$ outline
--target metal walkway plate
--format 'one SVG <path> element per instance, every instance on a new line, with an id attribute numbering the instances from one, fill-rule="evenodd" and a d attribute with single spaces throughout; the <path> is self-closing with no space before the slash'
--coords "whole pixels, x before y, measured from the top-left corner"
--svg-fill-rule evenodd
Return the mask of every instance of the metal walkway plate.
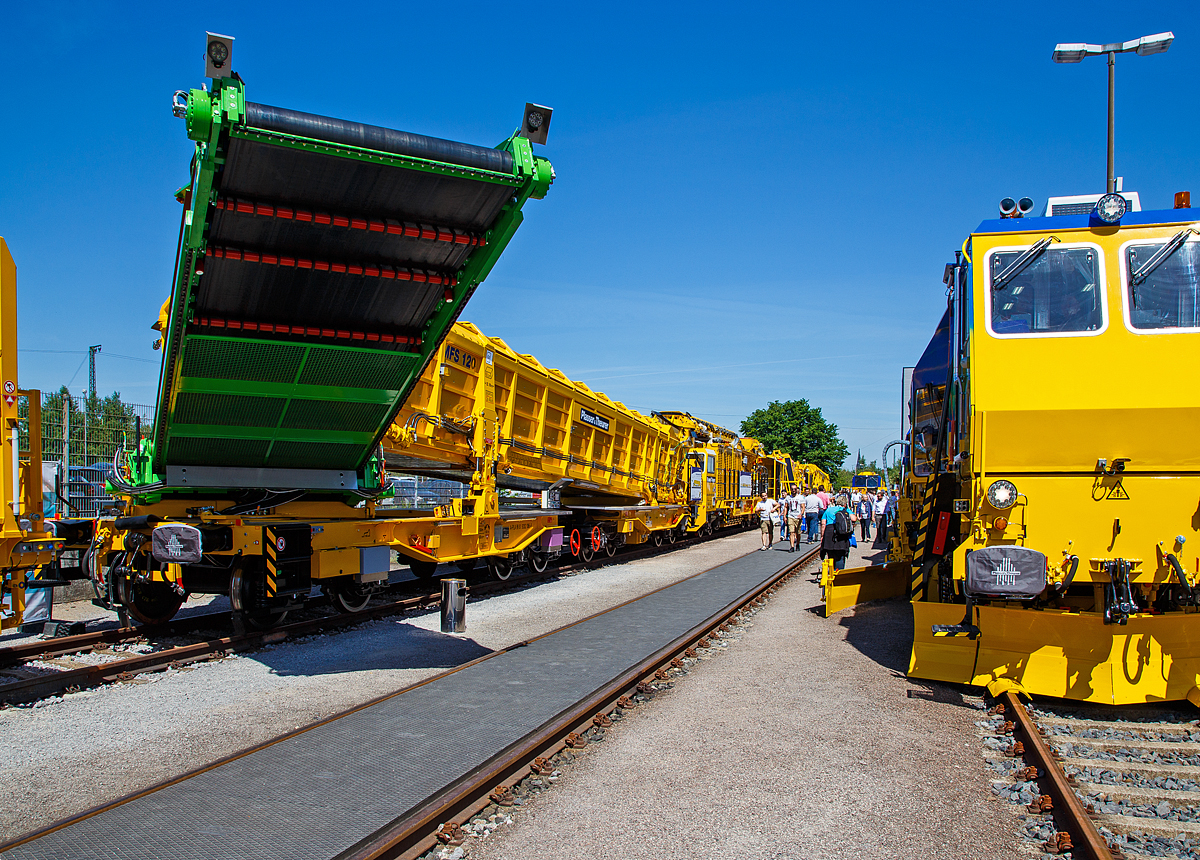
<path id="1" fill-rule="evenodd" d="M 453 782 L 759 585 L 797 557 L 786 553 L 752 553 L 617 608 L 348 714 L 65 827 L 0 854 L 11 860 L 105 858 L 160 860 L 260 860 L 331 858 L 401 817 Z"/>

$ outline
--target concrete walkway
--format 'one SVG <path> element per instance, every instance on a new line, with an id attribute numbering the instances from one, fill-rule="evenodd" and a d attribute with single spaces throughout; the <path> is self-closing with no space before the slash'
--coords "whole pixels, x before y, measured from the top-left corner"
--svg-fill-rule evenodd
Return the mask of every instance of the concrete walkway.
<path id="1" fill-rule="evenodd" d="M 514 822 L 483 841 L 468 842 L 474 860 L 523 860 L 551 856 L 559 860 L 739 858 L 1016 858 L 1016 827 L 1011 813 L 993 797 L 978 746 L 979 699 L 965 697 L 955 688 L 905 678 L 912 624 L 908 603 L 894 601 L 822 618 L 817 585 L 807 577 L 795 579 L 753 617 L 753 626 L 724 653 L 693 668 L 673 689 L 631 712 L 601 743 L 566 769 L 555 786 L 516 813 Z M 874 554 L 869 545 L 856 553 L 857 558 Z"/>

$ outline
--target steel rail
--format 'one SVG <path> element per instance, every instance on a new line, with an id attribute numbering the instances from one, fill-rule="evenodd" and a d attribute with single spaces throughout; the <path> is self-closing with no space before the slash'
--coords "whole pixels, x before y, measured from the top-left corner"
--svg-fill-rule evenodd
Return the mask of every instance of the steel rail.
<path id="1" fill-rule="evenodd" d="M 1101 834 L 1068 780 L 1054 753 L 1042 738 L 1042 733 L 1014 693 L 1005 691 L 1000 697 L 1006 718 L 1012 722 L 1014 738 L 1019 734 L 1023 749 L 1020 753 L 1028 764 L 1036 768 L 1038 772 L 1037 782 L 1053 803 L 1052 813 L 1071 837 L 1073 845 L 1071 856 L 1077 860 L 1113 860 L 1117 857 Z"/>
<path id="2" fill-rule="evenodd" d="M 773 591 L 818 555 L 819 547 L 814 548 L 635 666 L 555 717 L 481 766 L 464 775 L 416 809 L 354 846 L 335 856 L 334 860 L 413 860 L 437 845 L 439 829 L 466 821 L 489 804 L 491 791 L 497 786 L 514 784 L 533 772 L 536 759 L 550 757 L 568 746 L 568 739 L 594 725 L 594 719 L 613 710 L 623 697 L 635 692 L 642 683 L 668 667 L 691 647 L 710 636 L 749 605 Z"/>
<path id="3" fill-rule="evenodd" d="M 244 652 L 286 639 L 348 627 L 440 602 L 440 592 L 404 598 L 351 613 L 342 613 L 294 622 L 264 630 L 225 636 L 120 659 L 101 664 L 66 670 L 0 684 L 0 703 L 11 704 L 27 702 L 73 689 L 80 690 L 131 679 L 134 675 L 160 671 L 207 659 L 218 652 Z M 96 645 L 138 640 L 163 628 L 119 628 L 112 630 L 23 644 L 0 650 L 0 661 L 20 662 L 88 650 Z M 468 586 L 471 595 L 491 594 L 531 582 L 549 579 L 573 572 L 636 560 L 696 545 L 703 540 L 694 538 L 660 546 L 650 546 L 618 555 L 577 562 L 502 580 L 491 580 Z M 206 621 L 228 619 L 228 613 L 209 613 L 198 617 Z M 180 624 L 188 624 L 189 619 L 180 619 Z"/>

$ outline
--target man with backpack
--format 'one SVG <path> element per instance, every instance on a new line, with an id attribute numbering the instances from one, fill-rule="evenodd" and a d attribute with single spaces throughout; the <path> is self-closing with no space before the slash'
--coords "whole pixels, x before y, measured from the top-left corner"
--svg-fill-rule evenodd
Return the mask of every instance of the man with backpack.
<path id="1" fill-rule="evenodd" d="M 824 513 L 825 528 L 821 540 L 820 553 L 821 559 L 832 558 L 835 570 L 845 569 L 853 528 L 848 510 L 841 505 L 831 504 Z"/>

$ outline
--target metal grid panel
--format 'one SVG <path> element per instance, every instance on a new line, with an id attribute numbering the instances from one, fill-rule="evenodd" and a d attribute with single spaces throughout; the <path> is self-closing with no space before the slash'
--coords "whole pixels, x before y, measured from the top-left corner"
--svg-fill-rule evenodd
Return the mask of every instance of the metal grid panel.
<path id="1" fill-rule="evenodd" d="M 452 781 L 483 763 L 767 579 L 790 560 L 775 553 L 752 554 L 532 643 L 338 719 L 4 853 L 11 860 L 51 860 L 97 856 L 153 860 L 257 860 L 329 858 L 391 823 L 445 788 Z"/>

